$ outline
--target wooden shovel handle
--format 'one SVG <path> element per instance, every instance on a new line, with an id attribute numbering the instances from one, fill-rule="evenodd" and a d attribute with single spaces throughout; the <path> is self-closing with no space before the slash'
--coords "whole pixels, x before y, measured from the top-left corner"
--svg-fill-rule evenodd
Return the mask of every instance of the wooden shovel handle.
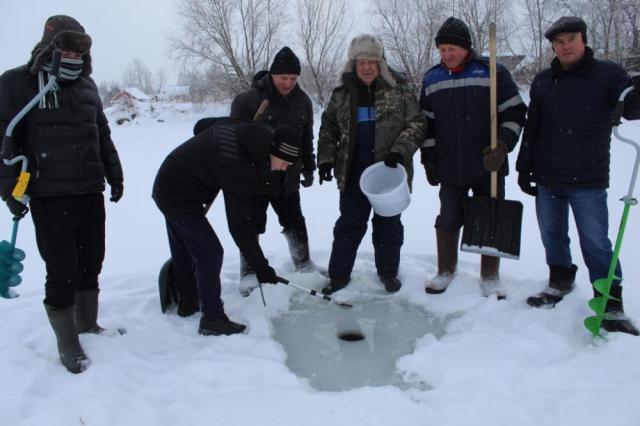
<path id="1" fill-rule="evenodd" d="M 490 146 L 493 151 L 497 146 L 497 80 L 496 75 L 497 71 L 496 56 L 496 24 L 492 22 L 489 25 L 489 60 L 490 78 L 490 123 L 491 137 Z M 497 171 L 491 171 L 491 198 L 497 198 Z"/>

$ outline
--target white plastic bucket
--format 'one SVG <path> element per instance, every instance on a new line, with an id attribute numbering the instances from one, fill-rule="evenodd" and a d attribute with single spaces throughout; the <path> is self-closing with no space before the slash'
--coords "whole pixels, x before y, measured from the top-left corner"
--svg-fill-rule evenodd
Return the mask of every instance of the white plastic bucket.
<path id="1" fill-rule="evenodd" d="M 399 214 L 407 208 L 410 203 L 410 195 L 406 172 L 403 166 L 399 164 L 396 168 L 386 167 L 383 162 L 378 162 L 368 167 L 363 173 L 360 178 L 360 187 L 362 191 L 367 197 L 375 213 L 381 216 L 388 217 L 394 216 Z"/>

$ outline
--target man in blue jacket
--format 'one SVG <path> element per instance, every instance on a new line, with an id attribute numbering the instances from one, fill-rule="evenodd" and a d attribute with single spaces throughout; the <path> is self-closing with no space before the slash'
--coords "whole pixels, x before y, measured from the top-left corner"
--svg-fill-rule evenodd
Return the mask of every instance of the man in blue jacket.
<path id="1" fill-rule="evenodd" d="M 549 40 L 556 55 L 549 68 L 536 75 L 531 86 L 529 110 L 516 167 L 519 174 L 518 182 L 523 192 L 536 197 L 537 217 L 550 271 L 548 286 L 540 293 L 527 299 L 528 304 L 535 307 L 552 307 L 573 289 L 577 268 L 572 262 L 568 232 L 568 213 L 571 206 L 579 236 L 582 253 L 592 282 L 607 276 L 612 254 L 612 246 L 608 236 L 607 189 L 609 185 L 610 139 L 612 125 L 612 113 L 623 90 L 633 83 L 623 68 L 612 62 L 595 59 L 593 52 L 587 45 L 586 23 L 578 17 L 562 17 L 547 30 L 545 37 Z M 606 307 L 607 317 L 602 323 L 603 329 L 638 335 L 638 330 L 623 313 L 621 281 L 615 280 L 610 293 L 618 300 L 610 299 Z M 632 92 L 626 99 L 623 116 L 628 119 L 640 119 L 640 102 L 637 92 Z M 619 262 L 614 275 L 621 278 L 622 274 Z"/>
<path id="2" fill-rule="evenodd" d="M 488 60 L 477 56 L 471 47 L 471 37 L 467 25 L 461 20 L 452 17 L 447 19 L 439 30 L 435 39 L 442 61 L 425 73 L 420 99 L 420 106 L 428 120 L 426 139 L 421 147 L 421 161 L 424 166 L 429 184 L 440 187 L 439 195 L 441 203 L 440 213 L 435 222 L 438 256 L 438 274 L 426 283 L 425 291 L 430 294 L 444 293 L 456 272 L 459 231 L 464 221 L 463 201 L 471 190 L 475 196 L 490 196 L 490 171 L 498 171 L 498 198 L 504 198 L 504 178 L 508 173 L 507 155 L 515 146 L 518 141 L 525 116 L 526 108 L 508 71 L 499 64 L 497 70 L 498 116 L 498 147 L 490 150 L 490 108 L 489 67 Z M 484 296 L 495 294 L 499 298 L 504 298 L 504 292 L 499 281 L 499 258 L 483 255 L 481 259 L 481 286 Z"/>

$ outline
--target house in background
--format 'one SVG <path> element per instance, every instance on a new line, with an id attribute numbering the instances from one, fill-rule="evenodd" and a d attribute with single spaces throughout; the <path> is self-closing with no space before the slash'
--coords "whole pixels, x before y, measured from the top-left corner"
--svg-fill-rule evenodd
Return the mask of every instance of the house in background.
<path id="1" fill-rule="evenodd" d="M 130 107 L 134 106 L 135 102 L 147 102 L 151 100 L 151 97 L 145 94 L 142 90 L 132 87 L 122 89 L 114 96 L 109 100 L 110 105 L 122 105 Z"/>

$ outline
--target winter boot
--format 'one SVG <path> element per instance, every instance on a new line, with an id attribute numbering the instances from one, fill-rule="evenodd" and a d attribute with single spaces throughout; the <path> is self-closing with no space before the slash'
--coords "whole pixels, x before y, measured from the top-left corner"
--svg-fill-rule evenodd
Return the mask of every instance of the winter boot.
<path id="1" fill-rule="evenodd" d="M 506 293 L 501 283 L 499 273 L 500 257 L 481 255 L 481 278 L 480 285 L 483 296 L 488 297 L 494 294 L 498 300 L 502 300 L 506 299 Z"/>
<path id="2" fill-rule="evenodd" d="M 116 333 L 110 333 L 109 331 L 97 324 L 98 308 L 98 299 L 99 289 L 94 290 L 78 291 L 75 294 L 75 299 L 74 318 L 77 330 L 79 334 L 88 333 L 110 335 L 116 335 Z M 119 327 L 116 330 L 118 335 L 123 335 L 126 333 L 126 329 Z"/>
<path id="3" fill-rule="evenodd" d="M 225 314 L 212 320 L 208 320 L 203 317 L 200 320 L 198 332 L 199 334 L 207 336 L 211 335 L 215 336 L 222 335 L 229 335 L 242 333 L 246 330 L 246 326 L 232 321 Z"/>
<path id="4" fill-rule="evenodd" d="M 331 278 L 330 283 L 321 290 L 321 294 L 329 295 L 334 293 L 346 287 L 350 280 L 348 276 L 347 278 Z"/>
<path id="5" fill-rule="evenodd" d="M 549 265 L 549 284 L 542 292 L 528 298 L 526 303 L 533 307 L 553 307 L 564 298 L 563 297 L 572 291 L 574 287 L 575 278 L 578 267 L 572 264 L 570 267 L 560 266 Z"/>
<path id="6" fill-rule="evenodd" d="M 310 252 L 306 227 L 294 228 L 284 229 L 282 232 L 287 241 L 291 257 L 297 272 L 308 273 L 317 272 L 328 277 L 327 269 L 315 264 L 310 258 Z"/>
<path id="7" fill-rule="evenodd" d="M 622 298 L 622 285 L 612 286 L 609 294 L 619 300 L 609 299 L 605 308 L 605 318 L 602 322 L 601 327 L 607 331 L 612 332 L 621 332 L 630 334 L 636 336 L 640 335 L 638 328 L 633 323 L 630 318 L 627 317 L 624 312 Z M 594 290 L 596 297 L 600 296 L 600 293 Z"/>
<path id="8" fill-rule="evenodd" d="M 454 278 L 458 259 L 457 252 L 457 247 L 459 235 L 459 231 L 453 232 L 449 232 L 436 228 L 438 260 L 438 271 L 437 275 L 427 281 L 425 289 L 426 293 L 433 294 L 438 294 L 443 293 Z"/>
<path id="9" fill-rule="evenodd" d="M 74 316 L 73 307 L 62 309 L 44 303 L 48 318 L 56 336 L 58 350 L 60 359 L 62 363 L 69 372 L 76 374 L 81 373 L 89 367 L 90 363 L 80 344 L 74 320 Z"/>
<path id="10" fill-rule="evenodd" d="M 402 285 L 401 281 L 395 276 L 385 276 L 379 275 L 379 278 L 384 285 L 387 292 L 392 293 L 399 291 Z"/>

